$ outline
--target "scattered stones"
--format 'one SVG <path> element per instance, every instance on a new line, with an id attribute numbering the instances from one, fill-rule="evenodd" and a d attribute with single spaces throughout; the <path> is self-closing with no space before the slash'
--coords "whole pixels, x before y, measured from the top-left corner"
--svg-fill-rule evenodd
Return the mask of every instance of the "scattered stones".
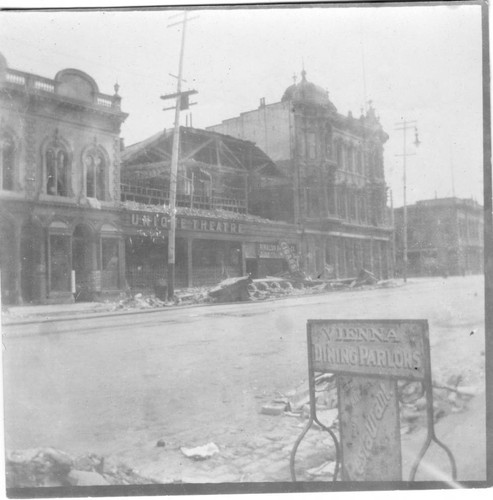
<path id="1" fill-rule="evenodd" d="M 165 443 L 164 439 L 159 439 L 156 444 L 156 447 L 165 447 L 166 445 L 166 441 Z"/>
<path id="2" fill-rule="evenodd" d="M 82 471 L 91 471 L 95 470 L 98 472 L 103 472 L 104 468 L 104 458 L 98 456 L 94 454 L 90 454 L 85 456 L 79 457 L 74 460 L 73 467 L 74 469 Z"/>
<path id="3" fill-rule="evenodd" d="M 267 415 L 280 415 L 285 411 L 287 407 L 287 403 L 279 403 L 271 402 L 273 403 L 264 404 L 266 405 L 262 406 L 261 413 Z"/>
<path id="4" fill-rule="evenodd" d="M 335 470 L 335 464 L 337 464 L 333 461 L 329 461 L 319 466 L 309 469 L 305 472 L 311 476 L 315 476 L 318 477 L 322 476 L 329 477 L 329 478 L 333 477 Z"/>
<path id="5" fill-rule="evenodd" d="M 70 484 L 74 486 L 92 486 L 109 485 L 110 483 L 99 474 L 95 472 L 89 471 L 75 470 L 71 470 L 67 477 Z"/>
<path id="6" fill-rule="evenodd" d="M 54 448 L 40 448 L 29 450 L 11 450 L 6 452 L 6 484 L 8 488 L 37 487 L 57 487 L 72 486 L 138 484 L 149 484 L 155 482 L 140 476 L 124 465 L 109 460 L 105 461 L 104 457 L 93 454 L 84 455 L 74 458 L 62 451 Z"/>
<path id="7" fill-rule="evenodd" d="M 180 449 L 185 456 L 194 460 L 204 460 L 209 458 L 220 452 L 220 451 L 216 444 L 212 443 L 206 443 L 208 444 L 199 447 L 191 448 L 181 447 Z"/>
<path id="8" fill-rule="evenodd" d="M 69 455 L 62 451 L 52 448 L 48 448 L 43 451 L 44 455 L 49 458 L 54 462 L 58 464 L 63 467 L 67 467 L 70 468 L 73 464 L 73 459 Z"/>
<path id="9" fill-rule="evenodd" d="M 320 421 L 324 426 L 329 428 L 333 426 L 338 418 L 338 414 L 339 412 L 338 408 L 332 408 L 330 409 L 317 409 L 317 416 Z"/>

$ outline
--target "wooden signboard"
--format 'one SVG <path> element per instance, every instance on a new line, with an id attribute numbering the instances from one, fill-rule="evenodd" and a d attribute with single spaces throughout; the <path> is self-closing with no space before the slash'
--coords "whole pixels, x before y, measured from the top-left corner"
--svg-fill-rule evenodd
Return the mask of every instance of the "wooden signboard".
<path id="1" fill-rule="evenodd" d="M 393 380 L 346 376 L 339 376 L 338 381 L 338 390 L 339 404 L 342 409 L 339 419 L 341 442 L 341 456 L 343 465 L 342 474 L 344 480 L 357 481 L 366 481 L 378 479 L 398 481 L 402 479 L 402 474 L 399 415 L 397 392 L 397 382 Z"/>
<path id="2" fill-rule="evenodd" d="M 402 477 L 398 380 L 407 380 L 421 383 L 426 400 L 428 437 L 412 468 L 410 480 L 414 480 L 416 470 L 432 440 L 446 451 L 452 466 L 452 478 L 456 476 L 455 461 L 449 449 L 435 437 L 433 422 L 433 402 L 428 325 L 427 320 L 308 320 L 307 330 L 310 406 L 309 422 L 294 445 L 291 456 L 291 476 L 296 481 L 294 462 L 297 448 L 314 421 L 333 438 L 336 450 L 336 465 L 333 479 L 336 480 L 340 463 L 342 467 L 342 479 L 348 481 L 400 481 Z M 316 409 L 315 376 L 326 373 L 335 374 L 337 378 L 340 443 L 333 429 L 325 427 L 318 419 Z"/>

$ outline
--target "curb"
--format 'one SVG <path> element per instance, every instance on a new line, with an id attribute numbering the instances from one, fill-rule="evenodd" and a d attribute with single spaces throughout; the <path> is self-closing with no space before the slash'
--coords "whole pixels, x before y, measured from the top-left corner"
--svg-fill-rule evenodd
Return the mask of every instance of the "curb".
<path id="1" fill-rule="evenodd" d="M 163 312 L 173 310 L 216 306 L 235 305 L 241 305 L 265 303 L 304 297 L 316 297 L 320 296 L 331 295 L 339 291 L 326 291 L 321 293 L 301 295 L 288 295 L 268 298 L 260 300 L 256 300 L 232 302 L 215 302 L 199 304 L 192 304 L 165 306 L 161 308 L 153 308 L 132 310 L 94 312 L 86 312 L 82 311 L 78 314 L 70 314 L 60 317 L 63 312 L 55 312 L 53 317 L 49 317 L 49 313 L 39 318 L 33 316 L 26 318 L 2 318 L 1 323 L 1 327 L 12 327 L 26 325 L 79 320 L 86 319 L 93 319 L 107 317 L 112 317 L 141 314 Z M 355 288 L 350 291 L 367 291 L 369 289 Z M 341 293 L 347 290 L 340 290 Z"/>

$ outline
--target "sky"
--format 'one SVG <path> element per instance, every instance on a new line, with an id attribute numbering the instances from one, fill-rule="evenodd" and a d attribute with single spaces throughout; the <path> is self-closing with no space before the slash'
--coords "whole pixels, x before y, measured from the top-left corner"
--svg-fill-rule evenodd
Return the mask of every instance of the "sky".
<path id="1" fill-rule="evenodd" d="M 406 152 L 417 154 L 407 157 L 407 202 L 454 195 L 482 202 L 483 185 L 482 90 L 482 46 L 480 5 L 456 5 L 341 7 L 334 6 L 314 7 L 292 5 L 282 8 L 200 9 L 193 13 L 187 28 L 184 58 L 184 89 L 196 89 L 199 93 L 191 99 L 198 104 L 190 108 L 194 127 L 204 128 L 258 107 L 261 97 L 268 103 L 278 102 L 296 74 L 299 81 L 303 64 L 309 80 L 327 89 L 331 99 L 340 113 L 358 116 L 370 99 L 389 138 L 385 146 L 385 164 L 386 180 L 392 192 L 394 206 L 401 206 L 403 199 L 403 157 L 403 132 L 395 129 L 402 120 L 416 121 L 421 145 L 415 149 L 413 128 L 407 133 Z M 121 133 L 127 146 L 173 126 L 174 113 L 162 109 L 173 104 L 159 97 L 175 91 L 181 38 L 181 26 L 167 27 L 179 19 L 171 17 L 180 11 L 134 9 L 125 11 L 0 11 L 0 48 L 10 67 L 52 78 L 61 69 L 71 67 L 87 72 L 95 79 L 102 93 L 113 94 L 115 81 L 119 84 L 123 110 L 129 114 Z"/>

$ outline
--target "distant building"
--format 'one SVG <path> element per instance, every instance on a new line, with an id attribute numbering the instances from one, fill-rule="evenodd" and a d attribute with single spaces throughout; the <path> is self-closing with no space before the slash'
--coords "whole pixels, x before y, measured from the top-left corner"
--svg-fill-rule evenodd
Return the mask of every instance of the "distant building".
<path id="1" fill-rule="evenodd" d="M 41 303 L 73 301 L 75 297 L 88 299 L 115 295 L 125 288 L 124 241 L 116 208 L 120 200 L 120 126 L 127 115 L 121 111 L 117 85 L 114 95 L 101 94 L 94 79 L 79 70 L 64 69 L 51 79 L 9 68 L 4 57 L 0 54 L 0 261 L 2 284 L 2 300 L 6 303 L 36 302 Z"/>
<path id="2" fill-rule="evenodd" d="M 475 274 L 483 272 L 483 207 L 473 200 L 454 198 L 443 198 L 419 201 L 415 204 L 407 207 L 408 263 L 408 274 L 416 276 L 439 275 L 452 275 Z M 402 271 L 402 263 L 403 207 L 395 209 L 396 244 L 397 254 L 397 268 Z"/>
<path id="3" fill-rule="evenodd" d="M 362 268 L 373 271 L 378 277 L 385 278 L 392 274 L 392 228 L 389 220 L 386 203 L 387 197 L 383 163 L 383 145 L 388 139 L 371 105 L 365 115 L 355 118 L 350 113 L 346 116 L 340 114 L 330 100 L 326 90 L 308 81 L 304 70 L 301 81 L 287 88 L 280 102 L 267 105 L 262 98 L 259 108 L 207 128 L 213 131 L 252 141 L 270 157 L 282 170 L 291 183 L 290 205 L 283 207 L 289 220 L 296 224 L 302 234 L 302 256 L 304 270 L 314 277 L 320 276 L 344 278 L 355 277 Z"/>

